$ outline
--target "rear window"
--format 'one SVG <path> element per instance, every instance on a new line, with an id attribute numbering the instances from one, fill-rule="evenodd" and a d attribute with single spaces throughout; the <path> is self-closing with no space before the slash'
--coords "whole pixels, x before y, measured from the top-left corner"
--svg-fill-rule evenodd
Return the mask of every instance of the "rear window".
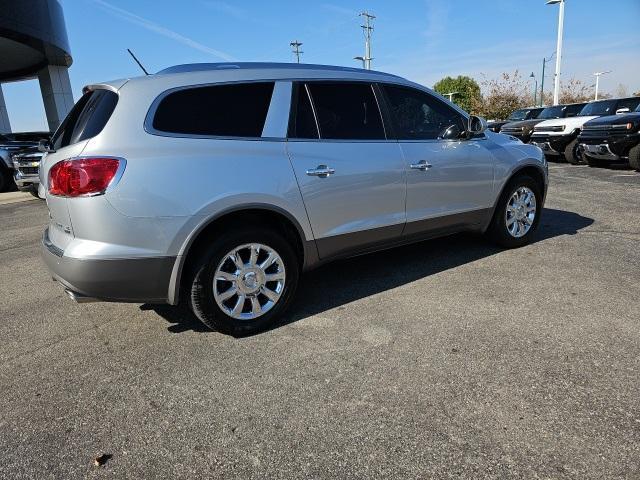
<path id="1" fill-rule="evenodd" d="M 261 137 L 275 82 L 255 83 L 219 85 L 182 89 L 168 94 L 159 103 L 154 116 L 152 126 L 157 131 L 177 134 L 240 137 Z"/>
<path id="2" fill-rule="evenodd" d="M 118 101 L 118 95 L 113 91 L 102 89 L 97 89 L 84 94 L 71 110 L 52 138 L 52 144 L 54 149 L 59 149 L 67 146 L 93 137 L 99 134 L 104 128 L 115 108 Z"/>

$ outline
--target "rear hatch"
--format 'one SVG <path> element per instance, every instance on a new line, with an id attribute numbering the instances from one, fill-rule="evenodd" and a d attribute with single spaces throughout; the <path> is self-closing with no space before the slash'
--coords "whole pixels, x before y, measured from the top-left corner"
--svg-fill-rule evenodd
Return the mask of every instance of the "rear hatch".
<path id="1" fill-rule="evenodd" d="M 117 104 L 118 96 L 114 91 L 102 88 L 96 88 L 91 90 L 87 90 L 74 106 L 54 135 L 51 142 L 52 152 L 47 153 L 43 158 L 40 170 L 40 183 L 48 189 L 48 173 L 52 166 L 61 161 L 80 156 L 91 138 L 99 134 L 106 124 Z M 64 250 L 74 236 L 73 227 L 69 213 L 67 198 L 50 194 L 46 192 L 46 199 L 50 214 L 49 239 L 59 249 Z"/>

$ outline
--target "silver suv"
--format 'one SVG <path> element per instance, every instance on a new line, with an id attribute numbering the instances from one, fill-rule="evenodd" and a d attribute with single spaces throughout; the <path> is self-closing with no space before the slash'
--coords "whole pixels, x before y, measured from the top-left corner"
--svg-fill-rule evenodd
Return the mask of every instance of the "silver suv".
<path id="1" fill-rule="evenodd" d="M 467 114 L 428 89 L 391 74 L 333 66 L 246 63 L 178 65 L 154 75 L 90 85 L 53 137 L 40 172 L 51 217 L 43 237 L 43 256 L 54 276 L 74 300 L 188 304 L 196 316 L 210 328 L 234 334 L 246 334 L 266 327 L 283 314 L 295 293 L 300 273 L 329 260 L 462 231 L 484 232 L 504 247 L 517 247 L 529 242 L 538 224 L 547 188 L 547 167 L 541 150 L 511 137 L 486 131 L 486 121 Z"/>

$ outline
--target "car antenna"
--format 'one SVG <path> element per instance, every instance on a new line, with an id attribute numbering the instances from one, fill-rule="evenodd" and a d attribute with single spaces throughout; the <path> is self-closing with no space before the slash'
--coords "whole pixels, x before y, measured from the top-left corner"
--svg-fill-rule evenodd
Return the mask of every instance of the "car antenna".
<path id="1" fill-rule="evenodd" d="M 128 53 L 129 53 L 134 60 L 146 75 L 150 75 L 144 67 L 131 50 L 127 48 Z"/>

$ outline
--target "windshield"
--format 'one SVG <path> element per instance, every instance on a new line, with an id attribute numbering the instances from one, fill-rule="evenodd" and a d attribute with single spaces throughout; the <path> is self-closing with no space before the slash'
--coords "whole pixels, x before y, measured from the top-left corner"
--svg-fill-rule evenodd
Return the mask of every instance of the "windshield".
<path id="1" fill-rule="evenodd" d="M 564 106 L 554 106 L 552 107 L 548 107 L 544 109 L 538 117 L 538 119 L 549 119 L 562 118 L 563 114 Z"/>
<path id="2" fill-rule="evenodd" d="M 593 102 L 586 105 L 581 111 L 579 115 L 582 116 L 600 116 L 614 114 L 615 110 L 616 100 L 607 100 L 605 101 Z"/>
<path id="3" fill-rule="evenodd" d="M 528 109 L 520 109 L 522 110 L 517 110 L 512 113 L 508 118 L 507 120 L 512 121 L 516 121 L 525 120 L 530 110 Z"/>

